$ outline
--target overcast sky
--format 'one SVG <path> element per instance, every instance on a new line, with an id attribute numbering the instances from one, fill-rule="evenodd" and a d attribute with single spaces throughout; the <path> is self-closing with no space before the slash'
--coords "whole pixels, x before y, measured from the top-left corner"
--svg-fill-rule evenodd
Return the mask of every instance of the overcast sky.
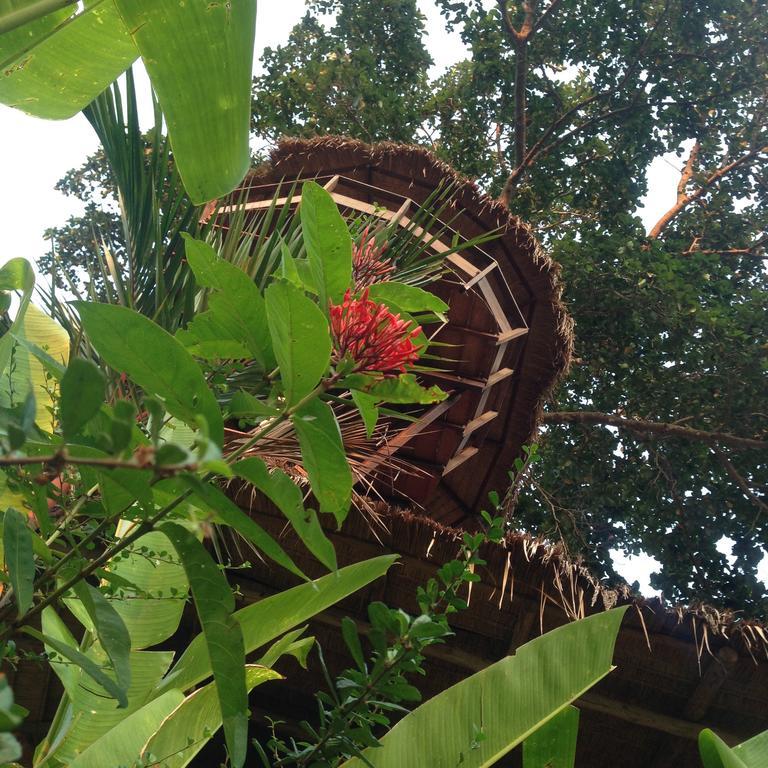
<path id="1" fill-rule="evenodd" d="M 12 257 L 21 256 L 33 262 L 50 247 L 41 237 L 46 228 L 64 223 L 69 216 L 80 212 L 79 204 L 54 190 L 54 185 L 68 170 L 81 164 L 97 147 L 97 140 L 87 121 L 80 115 L 66 121 L 42 121 L 0 105 L 0 265 Z M 263 0 L 259 4 L 255 57 L 256 67 L 262 50 L 285 41 L 292 27 L 304 13 L 304 0 Z M 674 202 L 676 186 L 679 176 L 679 160 L 674 156 L 654 159 L 649 168 L 650 192 L 640 213 L 648 229 Z M 420 5 L 427 18 L 430 51 L 435 63 L 433 74 L 437 74 L 463 57 L 464 49 L 459 36 L 446 33 L 433 2 L 420 0 Z M 637 579 L 647 595 L 651 593 L 647 580 L 654 564 L 653 559 L 643 556 L 628 559 L 616 552 L 616 564 L 629 581 Z"/>

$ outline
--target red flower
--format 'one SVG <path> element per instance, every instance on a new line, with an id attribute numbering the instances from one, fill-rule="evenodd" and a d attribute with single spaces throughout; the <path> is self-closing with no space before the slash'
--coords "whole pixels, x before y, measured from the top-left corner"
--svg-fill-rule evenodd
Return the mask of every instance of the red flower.
<path id="1" fill-rule="evenodd" d="M 387 248 L 387 243 L 377 246 L 374 238 L 368 239 L 369 230 L 367 226 L 362 234 L 360 241 L 354 248 L 352 260 L 353 264 L 353 278 L 355 289 L 361 291 L 373 284 L 385 280 L 394 272 L 394 266 L 390 259 L 381 259 Z"/>
<path id="2" fill-rule="evenodd" d="M 346 358 L 354 362 L 353 372 L 404 372 L 407 365 L 412 365 L 418 360 L 419 349 L 412 340 L 421 333 L 421 326 L 410 329 L 411 323 L 390 312 L 386 306 L 369 300 L 367 288 L 359 298 L 353 298 L 350 290 L 346 291 L 343 301 L 340 305 L 330 305 L 331 330 L 334 343 L 333 361 L 337 364 Z"/>

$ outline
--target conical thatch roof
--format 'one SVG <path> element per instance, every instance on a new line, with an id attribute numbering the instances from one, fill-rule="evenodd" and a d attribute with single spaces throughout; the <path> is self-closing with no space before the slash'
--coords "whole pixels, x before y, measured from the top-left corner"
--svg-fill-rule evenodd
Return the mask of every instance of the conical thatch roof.
<path id="1" fill-rule="evenodd" d="M 562 304 L 559 267 L 542 252 L 530 229 L 501 204 L 482 194 L 477 187 L 423 148 L 389 143 L 370 145 L 344 138 L 331 137 L 308 140 L 284 139 L 272 153 L 270 162 L 257 169 L 247 180 L 249 204 L 256 206 L 271 198 L 278 183 L 313 177 L 326 184 L 340 206 L 360 211 L 374 204 L 401 215 L 409 203 L 420 207 L 437 188 L 448 183 L 456 186 L 451 205 L 441 216 L 466 241 L 498 229 L 500 236 L 452 262 L 453 275 L 435 286 L 435 291 L 450 304 L 449 322 L 436 339 L 456 350 L 449 374 L 435 378 L 437 383 L 452 393 L 451 409 L 437 414 L 429 429 L 415 435 L 400 450 L 403 457 L 431 473 L 433 481 L 428 487 L 413 478 L 399 477 L 394 488 L 424 508 L 431 517 L 449 524 L 468 524 L 487 501 L 488 491 L 504 492 L 509 484 L 508 471 L 535 434 L 542 405 L 551 388 L 568 367 L 572 346 L 572 323 Z"/>

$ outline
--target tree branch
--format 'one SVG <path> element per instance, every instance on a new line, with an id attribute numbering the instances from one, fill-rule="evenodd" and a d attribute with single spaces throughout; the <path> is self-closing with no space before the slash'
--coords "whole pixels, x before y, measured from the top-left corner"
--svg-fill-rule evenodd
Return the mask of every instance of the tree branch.
<path id="1" fill-rule="evenodd" d="M 664 214 L 649 232 L 648 237 L 651 240 L 657 239 L 669 223 L 685 208 L 691 203 L 701 198 L 708 190 L 712 186 L 732 171 L 748 162 L 759 154 L 768 152 L 768 145 L 757 148 L 743 155 L 732 162 L 722 166 L 713 172 L 704 180 L 699 188 L 690 194 L 685 194 L 685 189 L 692 173 L 691 158 L 695 162 L 694 150 L 698 154 L 698 141 L 692 150 L 678 186 L 678 195 L 675 205 Z"/>
<path id="2" fill-rule="evenodd" d="M 723 452 L 715 448 L 713 452 L 729 476 L 758 510 L 764 513 L 768 513 L 768 505 L 750 488 L 749 484 Z"/>
<path id="3" fill-rule="evenodd" d="M 594 411 L 567 411 L 563 412 L 545 412 L 542 416 L 542 422 L 548 424 L 577 423 L 591 425 L 602 425 L 611 426 L 641 434 L 652 434 L 664 437 L 673 437 L 702 443 L 713 446 L 724 445 L 739 450 L 768 450 L 768 441 L 739 436 L 724 432 L 711 432 L 683 426 L 673 423 L 657 422 Z"/>

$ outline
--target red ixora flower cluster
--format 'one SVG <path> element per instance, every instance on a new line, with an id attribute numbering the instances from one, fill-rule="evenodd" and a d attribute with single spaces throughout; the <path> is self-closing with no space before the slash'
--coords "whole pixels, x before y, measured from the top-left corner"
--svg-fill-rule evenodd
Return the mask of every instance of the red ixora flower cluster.
<path id="1" fill-rule="evenodd" d="M 369 239 L 369 228 L 365 227 L 358 244 L 354 247 L 352 261 L 353 283 L 357 291 L 361 291 L 373 284 L 385 280 L 393 273 L 395 268 L 390 259 L 381 258 L 388 247 L 387 243 L 378 246 L 373 237 Z"/>
<path id="2" fill-rule="evenodd" d="M 420 348 L 413 343 L 413 339 L 421 333 L 420 325 L 411 330 L 409 322 L 392 313 L 385 305 L 379 304 L 368 298 L 368 288 L 358 298 L 354 298 L 350 290 L 346 291 L 341 305 L 330 304 L 331 329 L 334 345 L 333 357 L 335 365 L 347 358 L 355 362 L 353 372 L 404 372 L 407 366 L 416 363 Z"/>

